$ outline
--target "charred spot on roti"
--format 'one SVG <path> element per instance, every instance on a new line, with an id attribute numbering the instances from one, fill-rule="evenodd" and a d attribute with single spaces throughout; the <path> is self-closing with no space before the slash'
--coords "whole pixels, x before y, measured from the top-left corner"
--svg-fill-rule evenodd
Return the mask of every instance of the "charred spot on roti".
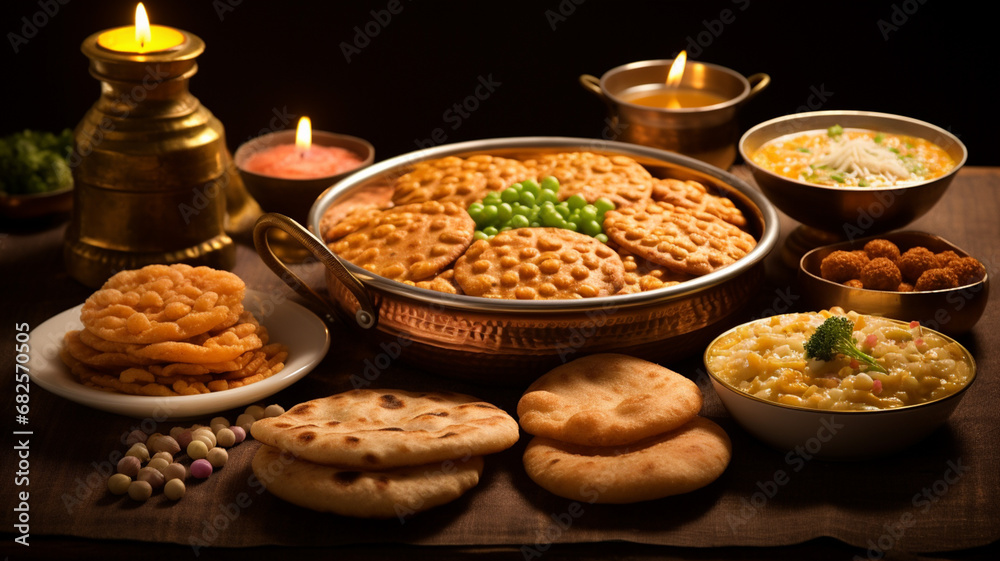
<path id="1" fill-rule="evenodd" d="M 384 394 L 379 397 L 379 405 L 384 408 L 389 409 L 398 409 L 404 407 L 404 402 L 396 396 L 389 394 Z"/>

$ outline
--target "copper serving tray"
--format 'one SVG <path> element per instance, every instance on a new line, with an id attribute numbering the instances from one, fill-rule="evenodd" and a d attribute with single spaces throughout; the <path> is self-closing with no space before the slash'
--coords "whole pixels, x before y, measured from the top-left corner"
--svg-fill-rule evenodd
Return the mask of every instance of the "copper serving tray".
<path id="1" fill-rule="evenodd" d="M 590 353 L 621 352 L 660 362 L 700 354 L 709 340 L 731 324 L 764 282 L 763 258 L 775 247 L 779 231 L 777 213 L 764 196 L 739 178 L 697 160 L 661 150 L 624 143 L 560 137 L 521 137 L 474 141 L 434 147 L 389 159 L 353 174 L 322 193 L 310 211 L 308 232 L 286 216 L 266 214 L 259 220 L 253 236 L 262 259 L 291 286 L 318 306 L 328 306 L 326 300 L 311 290 L 274 256 L 266 241 L 266 231 L 276 227 L 286 231 L 309 248 L 326 265 L 327 290 L 332 303 L 328 317 L 341 316 L 367 330 L 374 344 L 390 355 L 394 354 L 431 372 L 493 384 L 523 384 L 559 364 Z M 392 182 L 420 161 L 448 156 L 483 154 L 522 159 L 562 151 L 584 151 L 633 157 L 655 176 L 697 180 L 732 199 L 748 219 L 750 232 L 759 240 L 756 247 L 745 257 L 720 271 L 677 285 L 643 293 L 574 300 L 497 300 L 425 290 L 383 278 L 334 256 L 318 237 L 318 226 L 327 212 L 341 215 L 360 205 L 389 203 Z"/>

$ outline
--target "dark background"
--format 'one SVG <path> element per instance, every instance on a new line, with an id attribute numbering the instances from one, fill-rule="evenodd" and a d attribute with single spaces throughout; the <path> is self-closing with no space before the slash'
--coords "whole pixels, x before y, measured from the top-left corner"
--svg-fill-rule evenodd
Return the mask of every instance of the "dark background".
<path id="1" fill-rule="evenodd" d="M 670 57 L 687 47 L 691 59 L 727 66 L 745 75 L 766 71 L 773 78 L 770 87 L 746 105 L 740 119 L 743 129 L 773 117 L 810 109 L 856 109 L 896 113 L 931 122 L 956 134 L 970 149 L 969 165 L 999 165 L 996 111 L 997 7 L 993 4 L 936 0 L 877 0 L 861 2 L 782 2 L 755 0 L 616 2 L 597 0 L 542 0 L 531 2 L 356 1 L 150 0 L 145 3 L 153 23 L 178 27 L 202 37 L 208 45 L 190 89 L 225 125 L 230 149 L 269 129 L 275 114 L 292 115 L 288 128 L 303 114 L 311 116 L 314 128 L 364 137 L 375 145 L 377 160 L 410 151 L 440 128 L 446 143 L 490 137 L 532 135 L 601 136 L 605 114 L 604 104 L 578 86 L 579 74 L 598 74 L 630 61 Z M 99 95 L 99 83 L 91 77 L 79 44 L 92 32 L 132 23 L 135 1 L 21 0 L 4 2 L 1 23 L 6 39 L 2 51 L 5 107 L 0 135 L 28 127 L 53 130 L 74 126 Z M 475 93 L 481 78 L 500 84 L 464 118 L 445 112 Z M 28 39 L 23 18 L 43 22 Z M 26 38 L 13 52 L 12 33 Z"/>

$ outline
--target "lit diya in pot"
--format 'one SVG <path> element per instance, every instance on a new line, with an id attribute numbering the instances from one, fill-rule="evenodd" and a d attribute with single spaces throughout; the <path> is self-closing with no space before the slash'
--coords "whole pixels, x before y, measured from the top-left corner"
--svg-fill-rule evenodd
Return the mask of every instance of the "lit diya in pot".
<path id="1" fill-rule="evenodd" d="M 242 164 L 241 169 L 257 174 L 288 179 L 312 179 L 332 177 L 361 166 L 363 159 L 357 152 L 335 145 L 314 144 L 310 118 L 302 117 L 299 121 L 296 131 L 294 144 L 276 144 L 259 150 L 248 156 Z"/>

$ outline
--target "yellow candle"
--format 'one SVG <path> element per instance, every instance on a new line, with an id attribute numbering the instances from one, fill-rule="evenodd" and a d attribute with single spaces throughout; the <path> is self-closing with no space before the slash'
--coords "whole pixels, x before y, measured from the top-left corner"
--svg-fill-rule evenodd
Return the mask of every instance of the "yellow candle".
<path id="1" fill-rule="evenodd" d="M 184 34 L 176 29 L 164 26 L 156 25 L 150 26 L 143 4 L 139 3 L 136 10 L 135 25 L 116 28 L 101 33 L 98 38 L 98 46 L 116 52 L 140 54 L 146 54 L 167 51 L 182 45 L 186 40 Z"/>

